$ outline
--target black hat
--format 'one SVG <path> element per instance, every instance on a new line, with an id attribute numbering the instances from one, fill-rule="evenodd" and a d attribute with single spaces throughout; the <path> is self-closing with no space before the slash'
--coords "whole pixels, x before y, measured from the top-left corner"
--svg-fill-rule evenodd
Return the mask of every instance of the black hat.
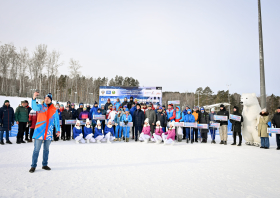
<path id="1" fill-rule="evenodd" d="M 239 107 L 235 106 L 232 108 L 239 109 L 237 108 Z"/>
<path id="2" fill-rule="evenodd" d="M 132 95 L 130 98 L 131 99 L 133 99 Z"/>
<path id="3" fill-rule="evenodd" d="M 163 105 L 161 106 L 165 108 L 165 105 Z"/>
<path id="4" fill-rule="evenodd" d="M 135 105 L 138 106 L 141 108 L 141 105 L 138 103 Z"/>
<path id="5" fill-rule="evenodd" d="M 28 100 L 25 100 L 26 103 L 29 104 Z"/>
<path id="6" fill-rule="evenodd" d="M 221 103 L 220 107 L 224 107 L 223 103 L 222 105 Z"/>

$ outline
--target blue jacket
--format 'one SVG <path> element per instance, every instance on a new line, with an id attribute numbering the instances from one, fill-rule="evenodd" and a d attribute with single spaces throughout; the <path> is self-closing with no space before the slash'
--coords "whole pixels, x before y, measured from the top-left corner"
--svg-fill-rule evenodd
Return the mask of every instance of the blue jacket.
<path id="1" fill-rule="evenodd" d="M 128 121 L 128 122 L 132 122 L 132 116 L 129 114 L 127 118 L 126 115 L 127 114 L 123 114 L 121 118 L 121 122 Z"/>
<path id="2" fill-rule="evenodd" d="M 10 131 L 11 129 L 11 125 L 15 124 L 14 123 L 15 118 L 14 113 L 14 111 L 12 107 L 10 107 L 10 104 L 8 107 L 4 104 L 2 108 L 0 108 L 0 131 Z M 1 126 L 3 123 L 3 127 Z"/>
<path id="3" fill-rule="evenodd" d="M 168 108 L 166 111 L 167 119 L 170 119 L 170 121 L 174 121 L 175 116 L 176 118 L 176 113 L 174 109 L 173 109 L 169 112 Z M 172 118 L 172 119 L 171 120 L 171 118 Z"/>
<path id="4" fill-rule="evenodd" d="M 78 118 L 77 111 L 76 109 L 72 108 L 70 110 L 72 114 L 72 119 L 74 119 Z"/>
<path id="5" fill-rule="evenodd" d="M 186 110 L 191 113 L 189 114 L 184 115 L 184 117 L 179 121 L 188 122 L 195 122 L 195 118 L 192 114 L 190 109 Z"/>
<path id="6" fill-rule="evenodd" d="M 121 103 L 120 102 L 116 102 L 115 104 L 114 102 L 114 106 L 116 106 L 116 109 L 118 112 L 120 105 L 121 107 Z"/>
<path id="7" fill-rule="evenodd" d="M 75 138 L 81 134 L 82 132 L 82 128 L 80 125 L 80 129 L 77 129 L 75 126 L 73 129 L 73 134 L 74 138 Z"/>
<path id="8" fill-rule="evenodd" d="M 59 116 L 59 120 L 62 120 L 61 111 L 58 109 L 57 108 L 57 112 Z"/>
<path id="9" fill-rule="evenodd" d="M 115 136 L 113 125 L 111 128 L 107 127 L 107 125 L 105 126 L 104 135 L 105 135 L 110 132 L 111 132 L 111 135 L 114 136 Z"/>
<path id="10" fill-rule="evenodd" d="M 176 114 L 175 121 L 177 122 L 182 119 L 182 114 L 180 110 L 180 107 L 178 106 L 179 111 L 177 112 L 176 110 Z M 176 108 L 177 108 L 177 107 L 176 106 Z"/>
<path id="11" fill-rule="evenodd" d="M 97 107 L 93 106 L 90 111 L 90 119 L 92 119 L 92 116 L 96 114 L 98 109 L 98 105 Z"/>
<path id="12" fill-rule="evenodd" d="M 142 126 L 144 123 L 145 116 L 143 111 L 140 109 L 133 112 L 135 113 L 131 115 L 133 115 L 133 122 L 134 126 Z"/>
<path id="13" fill-rule="evenodd" d="M 115 117 L 114 122 L 118 124 L 119 126 L 121 121 L 122 115 L 119 117 L 118 118 L 118 113 Z"/>
<path id="14" fill-rule="evenodd" d="M 92 128 L 90 126 L 89 128 L 85 126 L 84 129 L 84 135 L 85 137 L 90 134 L 93 134 Z"/>
<path id="15" fill-rule="evenodd" d="M 137 108 L 135 107 L 137 106 L 135 106 L 131 108 L 130 111 L 130 115 L 132 115 L 132 117 Z"/>
<path id="16" fill-rule="evenodd" d="M 102 129 L 103 128 L 99 129 L 96 127 L 98 126 L 95 127 L 94 138 L 95 138 L 101 135 L 103 136 Z"/>

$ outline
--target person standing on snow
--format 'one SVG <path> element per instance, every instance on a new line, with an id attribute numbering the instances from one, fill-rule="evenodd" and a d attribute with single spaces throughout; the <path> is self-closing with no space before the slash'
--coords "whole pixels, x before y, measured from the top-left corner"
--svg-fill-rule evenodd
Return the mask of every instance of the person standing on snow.
<path id="1" fill-rule="evenodd" d="M 232 124 L 233 137 L 234 141 L 231 145 L 236 145 L 236 137 L 238 134 L 239 138 L 239 144 L 236 146 L 241 146 L 242 141 L 241 128 L 241 124 L 243 121 L 243 117 L 239 112 L 239 108 L 236 106 L 234 106 L 233 111 L 233 115 L 236 115 L 241 117 L 241 121 L 233 120 L 230 119 L 230 121 Z"/>
<path id="2" fill-rule="evenodd" d="M 9 132 L 14 124 L 14 118 L 15 120 L 14 111 L 12 107 L 10 107 L 10 105 L 9 100 L 5 100 L 3 107 L 0 108 L 0 144 L 3 145 L 4 145 L 3 136 L 5 130 L 6 134 L 6 144 L 12 144 L 12 143 L 9 139 Z"/>
<path id="3" fill-rule="evenodd" d="M 142 131 L 143 126 L 145 117 L 144 113 L 141 109 L 141 105 L 138 103 L 137 102 L 136 109 L 132 115 L 133 119 L 133 123 L 135 130 L 135 141 L 138 141 L 138 135 L 139 133 L 139 136 Z"/>
<path id="4" fill-rule="evenodd" d="M 127 108 L 130 110 L 131 109 L 133 104 L 135 105 L 134 100 L 133 102 L 133 97 L 131 95 L 130 100 L 127 105 Z"/>
<path id="5" fill-rule="evenodd" d="M 262 109 L 260 113 L 259 123 L 258 123 L 257 127 L 258 131 L 258 135 L 261 139 L 261 147 L 259 148 L 269 149 L 270 145 L 269 140 L 269 134 L 267 133 L 269 118 L 269 113 L 265 110 L 267 109 Z"/>
<path id="6" fill-rule="evenodd" d="M 24 139 L 24 132 L 26 131 L 26 127 L 28 120 L 28 109 L 26 108 L 26 104 L 27 105 L 25 101 L 22 101 L 21 104 L 23 106 L 19 106 L 16 110 L 15 115 L 15 121 L 17 122 L 18 126 L 17 142 L 16 142 L 17 144 L 26 143 L 23 139 Z"/>
<path id="7" fill-rule="evenodd" d="M 37 121 L 37 118 L 38 112 L 37 112 L 33 110 L 31 110 L 29 114 L 29 118 L 30 134 L 30 138 L 28 142 L 32 142 L 32 139 L 34 132 Z M 55 131 L 55 128 L 54 129 Z"/>
<path id="8" fill-rule="evenodd" d="M 227 131 L 228 121 L 218 121 L 220 124 L 220 128 L 219 130 L 221 142 L 219 143 L 222 144 L 227 145 L 227 140 L 228 136 Z M 226 109 L 222 103 L 220 106 L 220 111 L 216 114 L 222 116 L 227 116 L 228 119 L 229 117 L 229 113 Z"/>
<path id="9" fill-rule="evenodd" d="M 199 125 L 198 117 L 199 119 L 200 110 L 199 112 L 199 107 L 194 107 L 192 115 L 193 115 L 195 119 L 195 123 L 196 121 Z M 194 136 L 195 136 L 194 139 L 195 142 L 198 142 L 198 129 L 197 128 L 193 128 Z"/>
<path id="10" fill-rule="evenodd" d="M 128 103 L 127 98 L 125 96 L 124 101 L 121 106 L 122 106 L 123 109 L 125 105 L 126 106 Z"/>
<path id="11" fill-rule="evenodd" d="M 156 116 L 155 112 L 152 108 L 152 106 L 150 103 L 148 106 L 148 109 L 145 114 L 145 118 L 148 118 L 149 119 L 149 123 L 151 130 L 151 136 L 153 135 L 156 121 Z"/>
<path id="12" fill-rule="evenodd" d="M 121 105 L 120 99 L 118 98 L 117 98 L 115 103 L 114 104 L 115 108 L 116 106 L 116 111 L 118 111 Z"/>
<path id="13" fill-rule="evenodd" d="M 176 116 L 176 112 L 175 111 L 172 107 L 174 105 L 170 104 L 169 103 L 168 108 L 166 112 L 167 116 L 167 121 L 170 122 L 171 120 L 171 122 L 175 120 Z"/>
<path id="14" fill-rule="evenodd" d="M 214 116 L 216 115 L 215 110 L 215 108 L 212 108 L 210 113 L 209 116 L 210 125 L 213 123 L 215 123 Z M 216 128 L 210 127 L 210 132 L 212 141 L 210 142 L 216 144 L 215 139 L 216 132 Z"/>
<path id="15" fill-rule="evenodd" d="M 33 139 L 35 139 L 34 145 L 34 149 L 32 159 L 31 169 L 28 171 L 31 173 L 35 172 L 36 166 L 37 168 L 37 163 L 40 150 L 42 144 L 44 144 L 43 156 L 42 169 L 47 170 L 51 170 L 48 166 L 49 147 L 51 143 L 52 138 L 53 138 L 52 132 L 53 127 L 55 127 L 57 131 L 56 137 L 57 136 L 58 138 L 60 134 L 59 117 L 57 111 L 55 107 L 52 103 L 52 95 L 50 92 L 49 94 L 45 96 L 44 102 L 42 105 L 36 103 L 36 97 L 40 94 L 36 91 L 33 95 L 32 102 L 32 108 L 33 110 L 38 112 L 38 116 L 35 130 L 33 135 Z"/>
<path id="16" fill-rule="evenodd" d="M 90 113 L 90 119 L 92 119 L 93 115 L 95 115 L 97 113 L 98 105 L 98 104 L 95 100 L 94 106 L 91 108 Z"/>
<path id="17" fill-rule="evenodd" d="M 63 125 L 65 126 L 61 128 L 65 130 L 63 131 L 62 132 L 63 141 L 68 140 L 68 141 L 70 140 L 71 132 L 71 125 L 67 125 L 66 126 L 65 121 L 68 120 L 72 119 L 72 114 L 70 110 L 69 111 L 69 106 L 66 106 L 66 107 L 62 113 L 61 112 L 62 120 L 62 127 Z"/>
<path id="18" fill-rule="evenodd" d="M 274 115 L 272 121 L 272 125 L 273 123 L 274 128 L 280 128 L 280 106 L 279 108 L 278 106 L 277 111 Z M 280 134 L 276 134 L 276 140 L 277 146 L 276 150 L 280 150 Z"/>
<path id="19" fill-rule="evenodd" d="M 167 120 L 166 114 L 163 112 L 163 108 L 161 107 L 160 106 L 156 115 L 156 121 L 160 121 L 160 122 L 163 132 L 166 132 Z"/>
<path id="20" fill-rule="evenodd" d="M 109 98 L 108 98 L 106 103 L 104 107 L 105 110 L 107 111 L 108 110 L 110 105 L 112 105 L 112 104 Z"/>
<path id="21" fill-rule="evenodd" d="M 210 121 L 209 120 L 209 116 L 207 112 L 205 111 L 204 107 L 201 107 L 199 116 L 199 120 L 198 118 L 200 124 L 205 124 L 209 125 Z M 200 129 L 201 136 L 202 140 L 202 143 L 207 143 L 208 134 L 209 130 L 207 129 Z M 225 144 L 226 146 L 226 141 Z"/>
<path id="22" fill-rule="evenodd" d="M 25 141 L 29 142 L 29 139 L 33 139 L 32 138 L 32 136 L 29 137 L 31 138 L 28 138 L 29 132 L 29 124 L 27 124 L 25 130 Z M 32 110 L 30 106 L 29 107 L 29 103 L 28 100 L 25 100 L 26 104 L 27 104 L 26 108 L 28 109 L 28 117 L 31 110 Z"/>
<path id="23" fill-rule="evenodd" d="M 191 109 L 188 109 L 187 112 L 186 116 L 185 114 L 181 121 L 186 122 L 195 122 L 195 118 L 192 114 Z M 190 127 L 185 127 L 186 129 L 186 143 L 189 143 L 189 136 L 191 136 L 191 143 L 195 142 L 194 141 L 194 137 L 192 136 L 194 136 L 193 129 L 192 131 Z"/>

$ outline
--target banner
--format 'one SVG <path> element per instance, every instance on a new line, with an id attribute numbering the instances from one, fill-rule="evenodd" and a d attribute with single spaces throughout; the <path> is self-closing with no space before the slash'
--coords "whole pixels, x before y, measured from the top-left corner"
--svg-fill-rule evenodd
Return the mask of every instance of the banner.
<path id="1" fill-rule="evenodd" d="M 241 116 L 237 116 L 237 115 L 230 114 L 230 119 L 235 120 L 241 122 Z"/>
<path id="2" fill-rule="evenodd" d="M 97 120 L 105 120 L 105 115 L 94 115 L 93 114 L 92 119 Z"/>
<path id="3" fill-rule="evenodd" d="M 280 128 L 268 128 L 267 131 L 267 133 L 273 133 L 280 134 Z"/>
<path id="4" fill-rule="evenodd" d="M 65 120 L 65 125 L 75 125 L 77 120 Z M 80 121 L 80 125 L 85 125 L 86 123 L 86 121 L 84 120 L 78 120 Z M 89 119 L 90 125 L 92 123 L 91 119 L 90 121 Z"/>
<path id="5" fill-rule="evenodd" d="M 210 126 L 212 128 L 220 128 L 220 123 L 211 123 Z"/>
<path id="6" fill-rule="evenodd" d="M 197 128 L 200 129 L 208 129 L 208 124 L 197 124 Z"/>
<path id="7" fill-rule="evenodd" d="M 104 105 L 105 105 L 108 99 L 110 99 L 111 103 L 114 104 L 116 103 L 116 99 L 119 98 L 121 103 L 123 102 L 125 97 L 126 97 L 128 101 L 131 96 L 135 99 L 136 98 L 138 103 L 144 103 L 148 104 L 149 103 L 153 103 L 154 106 L 157 106 L 157 104 L 162 104 L 162 87 L 129 87 L 109 86 L 100 86 L 99 93 L 99 106 Z"/>
<path id="8" fill-rule="evenodd" d="M 174 125 L 176 127 L 184 127 L 184 122 L 175 122 Z M 167 125 L 167 127 L 169 127 L 169 123 L 171 122 L 168 122 Z"/>
<path id="9" fill-rule="evenodd" d="M 115 125 L 115 121 L 111 121 L 112 125 Z M 109 121 L 105 120 L 105 124 L 108 124 L 108 122 Z"/>
<path id="10" fill-rule="evenodd" d="M 180 100 L 176 100 L 174 101 L 168 101 L 168 104 L 180 104 Z"/>
<path id="11" fill-rule="evenodd" d="M 228 117 L 226 116 L 214 115 L 214 120 L 225 121 L 229 120 L 228 119 Z"/>
<path id="12" fill-rule="evenodd" d="M 124 122 L 120 122 L 120 126 L 123 127 L 132 127 L 133 126 L 133 122 L 128 122 L 127 126 L 126 124 L 125 126 Z"/>
<path id="13" fill-rule="evenodd" d="M 184 128 L 185 127 L 197 128 L 197 122 L 185 122 L 184 124 Z"/>

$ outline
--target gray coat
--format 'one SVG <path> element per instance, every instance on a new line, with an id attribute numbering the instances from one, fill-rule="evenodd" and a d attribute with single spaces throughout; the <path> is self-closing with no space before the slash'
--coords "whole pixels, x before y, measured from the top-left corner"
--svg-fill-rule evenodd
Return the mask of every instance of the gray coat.
<path id="1" fill-rule="evenodd" d="M 146 110 L 145 114 L 145 118 L 148 118 L 149 119 L 149 123 L 151 126 L 153 122 L 155 125 L 156 121 L 156 115 L 155 111 L 151 109 L 152 110 Z"/>

